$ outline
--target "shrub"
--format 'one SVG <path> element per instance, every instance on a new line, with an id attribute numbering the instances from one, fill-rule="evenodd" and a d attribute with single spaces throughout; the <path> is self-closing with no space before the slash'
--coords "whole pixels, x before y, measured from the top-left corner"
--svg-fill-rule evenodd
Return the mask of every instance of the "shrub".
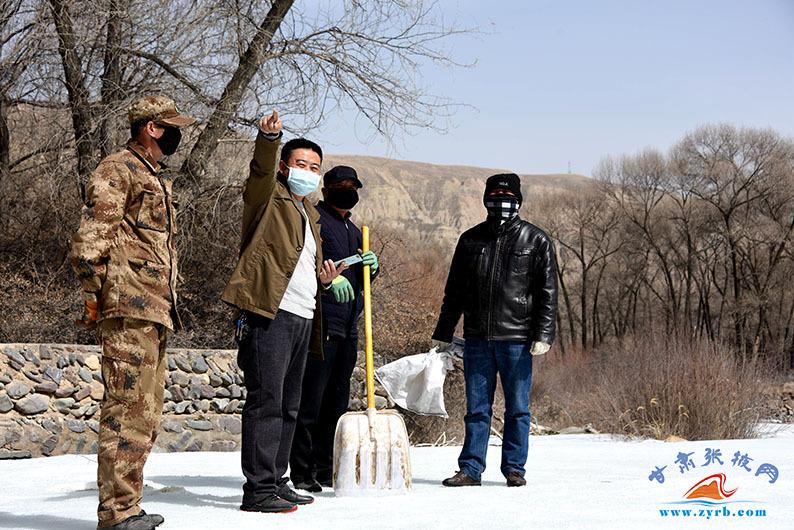
<path id="1" fill-rule="evenodd" d="M 553 359 L 540 397 L 542 410 L 550 415 L 556 409 L 548 404 L 556 404 L 557 421 L 563 416 L 573 423 L 592 422 L 597 429 L 606 432 L 661 439 L 674 435 L 690 440 L 748 438 L 755 436 L 763 404 L 764 372 L 760 367 L 741 363 L 729 348 L 722 344 L 703 340 L 689 340 L 648 333 L 641 337 L 630 338 L 590 356 L 584 361 L 581 356 L 569 360 Z"/>

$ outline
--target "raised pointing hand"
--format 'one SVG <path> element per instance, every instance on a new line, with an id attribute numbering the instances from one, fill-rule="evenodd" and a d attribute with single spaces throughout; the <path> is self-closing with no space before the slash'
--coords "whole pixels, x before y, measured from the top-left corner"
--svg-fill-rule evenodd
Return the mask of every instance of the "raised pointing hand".
<path id="1" fill-rule="evenodd" d="M 258 125 L 260 130 L 265 134 L 277 134 L 281 132 L 282 128 L 282 123 L 276 110 L 269 116 L 263 116 L 260 120 Z"/>

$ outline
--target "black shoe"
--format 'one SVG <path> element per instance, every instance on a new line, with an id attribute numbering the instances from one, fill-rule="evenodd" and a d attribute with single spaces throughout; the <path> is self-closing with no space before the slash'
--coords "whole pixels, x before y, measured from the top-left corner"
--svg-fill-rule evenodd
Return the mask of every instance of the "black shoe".
<path id="1" fill-rule="evenodd" d="M 147 514 L 142 508 L 138 515 L 141 516 L 145 519 L 152 523 L 156 526 L 158 526 L 164 522 L 164 517 L 158 514 Z"/>
<path id="2" fill-rule="evenodd" d="M 297 510 L 296 504 L 283 499 L 277 495 L 271 494 L 256 502 L 247 504 L 242 504 L 240 508 L 243 511 L 251 512 L 274 513 L 286 513 L 293 512 Z"/>
<path id="3" fill-rule="evenodd" d="M 278 486 L 276 492 L 277 496 L 284 500 L 297 505 L 306 505 L 314 502 L 314 497 L 300 494 L 295 491 L 286 484 Z"/>
<path id="4" fill-rule="evenodd" d="M 452 487 L 475 486 L 480 486 L 481 482 L 472 478 L 463 471 L 458 471 L 454 476 L 446 479 L 442 481 L 442 486 Z"/>
<path id="5" fill-rule="evenodd" d="M 518 487 L 525 486 L 527 482 L 524 477 L 515 471 L 508 474 L 506 478 L 508 488 L 509 487 Z"/>
<path id="6" fill-rule="evenodd" d="M 322 485 L 312 478 L 307 480 L 303 480 L 296 482 L 292 481 L 296 489 L 303 490 L 312 493 L 317 493 L 322 491 Z"/>
<path id="7" fill-rule="evenodd" d="M 96 527 L 100 530 L 152 530 L 164 522 L 164 518 L 157 514 L 148 514 L 142 509 L 139 514 L 128 518 L 115 525 L 108 527 Z"/>

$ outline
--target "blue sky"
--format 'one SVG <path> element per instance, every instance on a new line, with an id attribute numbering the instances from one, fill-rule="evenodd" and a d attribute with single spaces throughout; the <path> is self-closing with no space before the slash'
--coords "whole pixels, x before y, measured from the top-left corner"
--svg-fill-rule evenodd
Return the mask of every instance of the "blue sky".
<path id="1" fill-rule="evenodd" d="M 483 1 L 441 0 L 445 16 L 465 26 L 478 26 L 482 33 L 454 40 L 453 56 L 461 61 L 478 61 L 473 68 L 453 70 L 429 66 L 422 72 L 428 90 L 474 107 L 461 109 L 452 117 L 449 132 L 422 131 L 412 136 L 400 135 L 392 145 L 380 140 L 365 142 L 369 132 L 359 124 L 353 125 L 346 118 L 333 121 L 315 135 L 331 153 L 362 154 L 437 163 L 506 168 L 522 173 L 567 172 L 569 161 L 573 172 L 589 174 L 603 155 L 635 152 L 649 145 L 665 150 L 690 130 L 704 123 L 726 122 L 749 126 L 772 127 L 788 137 L 794 134 L 794 0 L 597 0 L 499 0 Z"/>

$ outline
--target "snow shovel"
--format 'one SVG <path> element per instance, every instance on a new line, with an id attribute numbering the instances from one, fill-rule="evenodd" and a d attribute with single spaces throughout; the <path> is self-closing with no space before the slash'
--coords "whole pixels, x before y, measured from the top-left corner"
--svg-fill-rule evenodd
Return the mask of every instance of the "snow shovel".
<path id="1" fill-rule="evenodd" d="M 370 267 L 364 266 L 364 300 L 367 410 L 363 412 L 348 412 L 341 417 L 336 427 L 334 445 L 333 483 L 336 496 L 381 496 L 406 493 L 411 489 L 411 473 L 408 435 L 402 415 L 393 410 L 376 411 L 374 395 L 374 376 L 372 334 L 372 318 L 370 288 Z M 362 229 L 363 252 L 369 251 L 369 230 L 365 225 Z"/>

